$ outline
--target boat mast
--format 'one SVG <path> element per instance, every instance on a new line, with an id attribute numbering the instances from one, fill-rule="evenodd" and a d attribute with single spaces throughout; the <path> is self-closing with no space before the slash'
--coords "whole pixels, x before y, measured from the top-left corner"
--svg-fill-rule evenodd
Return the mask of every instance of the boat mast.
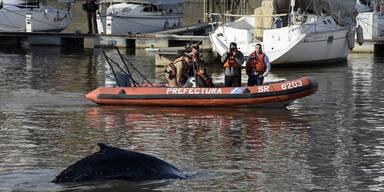
<path id="1" fill-rule="evenodd" d="M 288 38 L 290 42 L 291 30 L 292 30 L 291 28 L 293 24 L 294 20 L 294 14 L 295 0 L 291 0 L 290 3 L 290 8 L 291 10 L 289 14 L 288 12 L 289 16 L 288 19 L 289 19 L 288 23 L 289 27 L 288 34 L 289 32 Z"/>
<path id="2" fill-rule="evenodd" d="M 248 13 L 248 6 L 249 0 L 203 0 L 203 21 L 207 21 L 206 17 L 213 16 L 219 16 L 219 18 L 223 23 L 225 16 L 223 15 L 228 14 L 237 14 L 244 15 Z"/>

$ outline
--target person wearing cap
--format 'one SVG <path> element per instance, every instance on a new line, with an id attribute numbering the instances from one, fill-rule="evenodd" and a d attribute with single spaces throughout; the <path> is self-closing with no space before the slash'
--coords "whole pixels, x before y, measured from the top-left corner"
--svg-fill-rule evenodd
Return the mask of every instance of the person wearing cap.
<path id="1" fill-rule="evenodd" d="M 229 49 L 223 54 L 221 58 L 221 62 L 223 63 L 225 79 L 225 86 L 228 87 L 237 87 L 241 86 L 241 72 L 242 66 L 241 66 L 244 61 L 244 56 L 242 52 L 237 49 L 237 45 L 235 42 L 231 42 L 230 45 Z"/>
<path id="2" fill-rule="evenodd" d="M 196 70 L 201 65 L 205 65 L 203 58 L 200 51 L 199 50 L 199 45 L 193 45 L 192 48 L 192 52 L 191 50 L 190 55 L 192 59 L 192 60 L 195 64 Z"/>
<path id="3" fill-rule="evenodd" d="M 255 51 L 250 54 L 247 59 L 246 64 L 246 72 L 248 76 L 248 86 L 261 85 L 263 84 L 264 78 L 264 77 L 268 75 L 271 69 L 271 67 L 268 56 L 264 53 L 263 53 L 261 44 L 256 44 L 255 49 Z"/>
<path id="4" fill-rule="evenodd" d="M 188 78 L 189 71 L 190 71 L 189 67 L 191 62 L 191 58 L 189 54 L 185 54 L 177 58 L 171 63 L 170 63 L 165 71 L 166 77 L 167 78 L 169 87 L 183 87 L 185 83 Z"/>
<path id="5" fill-rule="evenodd" d="M 189 67 L 193 69 L 194 70 L 190 70 L 189 76 L 192 77 L 194 77 L 200 65 L 205 65 L 203 58 L 200 52 L 199 51 L 199 45 L 193 45 L 188 48 L 190 49 L 187 49 L 188 53 L 187 53 L 191 58 L 192 59 Z"/>

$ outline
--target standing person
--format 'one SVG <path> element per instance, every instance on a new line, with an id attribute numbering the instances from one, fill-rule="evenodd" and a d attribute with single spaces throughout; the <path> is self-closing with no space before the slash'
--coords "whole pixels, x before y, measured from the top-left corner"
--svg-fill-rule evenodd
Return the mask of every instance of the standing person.
<path id="1" fill-rule="evenodd" d="M 260 85 L 263 84 L 264 77 L 268 75 L 270 71 L 271 68 L 268 56 L 267 55 L 263 53 L 261 44 L 257 44 L 255 47 L 255 51 L 250 54 L 247 59 L 246 64 L 246 70 L 248 77 L 248 86 Z"/>
<path id="2" fill-rule="evenodd" d="M 191 58 L 190 68 L 193 68 L 193 70 L 190 70 L 189 73 L 189 77 L 195 77 L 196 73 L 198 70 L 200 66 L 204 66 L 205 64 L 203 60 L 203 58 L 200 52 L 199 51 L 199 45 L 192 45 L 189 53 L 188 54 Z"/>
<path id="3" fill-rule="evenodd" d="M 188 78 L 189 70 L 189 63 L 191 63 L 191 59 L 189 55 L 185 54 L 177 58 L 171 63 L 169 64 L 167 69 L 165 70 L 166 74 L 166 78 L 168 81 L 169 87 L 183 87 L 185 83 Z"/>
<path id="4" fill-rule="evenodd" d="M 223 54 L 221 58 L 221 62 L 224 63 L 225 84 L 226 87 L 237 87 L 241 86 L 241 66 L 244 61 L 244 57 L 242 52 L 240 52 L 237 48 L 237 44 L 234 42 L 230 42 L 230 47 L 227 51 L 227 52 Z"/>
<path id="5" fill-rule="evenodd" d="M 198 69 L 200 65 L 204 66 L 205 65 L 201 52 L 199 50 L 199 45 L 193 45 L 192 47 L 192 51 L 190 53 L 193 63 L 194 62 L 196 69 Z"/>
<path id="6" fill-rule="evenodd" d="M 87 10 L 88 27 L 88 33 L 92 33 L 92 22 L 93 24 L 95 33 L 97 34 L 98 32 L 97 27 L 96 16 L 96 12 L 98 8 L 98 5 L 96 3 L 97 0 L 85 0 L 88 2 L 86 3 L 85 3 L 83 8 L 86 12 Z"/>

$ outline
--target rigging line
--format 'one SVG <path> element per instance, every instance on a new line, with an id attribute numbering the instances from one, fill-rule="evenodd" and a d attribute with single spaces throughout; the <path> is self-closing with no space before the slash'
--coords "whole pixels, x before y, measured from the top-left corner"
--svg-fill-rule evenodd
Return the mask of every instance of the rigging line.
<path id="1" fill-rule="evenodd" d="M 125 60 L 126 63 L 124 64 L 128 63 L 134 70 L 134 72 L 135 70 L 137 74 L 146 81 L 152 86 L 154 85 L 144 76 L 146 75 L 144 75 L 134 66 L 132 62 L 129 61 L 129 59 L 121 54 L 120 53 L 120 57 Z M 117 49 L 118 49 L 115 45 L 114 47 Z M 119 50 L 118 52 L 120 52 Z M 116 55 L 115 53 L 114 55 Z"/>
<path id="2" fill-rule="evenodd" d="M 109 61 L 110 62 L 111 62 L 116 65 L 118 69 L 119 67 L 119 70 L 125 74 L 125 75 L 130 76 L 124 69 L 122 69 L 118 63 L 110 58 L 110 57 L 105 54 L 104 55 L 110 65 Z M 133 83 L 138 85 L 140 84 L 136 82 L 138 81 L 136 81 L 131 77 L 130 79 L 134 82 Z M 114 68 L 112 68 L 113 72 L 114 73 L 115 73 L 113 69 Z M 112 66 L 111 64 L 110 67 L 113 67 Z M 105 52 L 103 49 L 104 53 L 105 53 Z"/>
<path id="3" fill-rule="evenodd" d="M 130 62 L 127 58 L 123 56 L 123 57 L 131 66 L 138 74 L 152 86 L 154 85 L 139 71 L 133 64 L 133 63 Z"/>
<path id="4" fill-rule="evenodd" d="M 106 54 L 102 46 L 102 50 L 101 48 L 104 57 L 105 57 L 107 62 L 111 69 L 115 78 L 116 82 L 118 86 L 119 87 L 120 87 L 120 83 L 117 77 L 113 67 L 111 63 L 110 64 L 110 60 L 109 58 Z"/>
<path id="5" fill-rule="evenodd" d="M 356 19 L 376 29 L 382 32 L 384 32 L 384 30 L 379 29 L 381 28 L 376 27 L 373 25 L 369 23 L 358 18 Z M 378 25 L 384 27 L 384 25 L 382 25 L 378 23 L 377 22 Z"/>
<path id="6" fill-rule="evenodd" d="M 270 83 L 267 84 L 272 88 L 274 94 L 278 101 L 284 105 L 286 107 L 288 107 L 288 104 L 287 104 L 280 100 L 280 99 L 276 93 L 276 92 L 272 84 Z"/>
<path id="7" fill-rule="evenodd" d="M 122 55 L 119 49 L 117 49 L 119 48 L 115 46 L 115 48 L 117 51 L 121 59 L 122 60 L 125 67 L 129 75 L 129 76 L 134 83 L 134 87 L 136 87 L 136 85 L 140 87 L 140 86 L 139 84 L 135 84 L 135 81 L 134 81 L 131 73 Z"/>
<path id="8" fill-rule="evenodd" d="M 311 0 L 311 1 L 308 5 L 305 10 L 307 12 L 311 3 L 313 3 L 314 9 L 316 8 L 314 0 Z"/>
<path id="9" fill-rule="evenodd" d="M 41 23 L 49 25 L 56 27 L 60 27 L 60 25 L 50 24 L 52 23 L 47 23 L 47 22 L 36 19 L 35 20 L 32 16 L 32 20 L 34 20 Z M 26 17 L 26 16 L 17 12 L 6 8 L 1 8 L 4 9 L 17 15 L 24 17 Z M 68 18 L 68 15 L 67 16 Z"/>

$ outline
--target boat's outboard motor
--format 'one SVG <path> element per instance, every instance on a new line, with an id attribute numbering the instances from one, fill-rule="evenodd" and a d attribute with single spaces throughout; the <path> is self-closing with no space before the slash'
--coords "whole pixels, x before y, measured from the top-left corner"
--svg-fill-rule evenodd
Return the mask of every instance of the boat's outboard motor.
<path id="1" fill-rule="evenodd" d="M 116 77 L 120 85 L 120 87 L 131 87 L 131 83 L 130 78 L 129 76 L 121 72 L 117 73 L 116 72 Z M 105 87 L 118 87 L 118 83 L 116 81 L 115 77 L 113 73 L 108 73 L 105 78 Z"/>

